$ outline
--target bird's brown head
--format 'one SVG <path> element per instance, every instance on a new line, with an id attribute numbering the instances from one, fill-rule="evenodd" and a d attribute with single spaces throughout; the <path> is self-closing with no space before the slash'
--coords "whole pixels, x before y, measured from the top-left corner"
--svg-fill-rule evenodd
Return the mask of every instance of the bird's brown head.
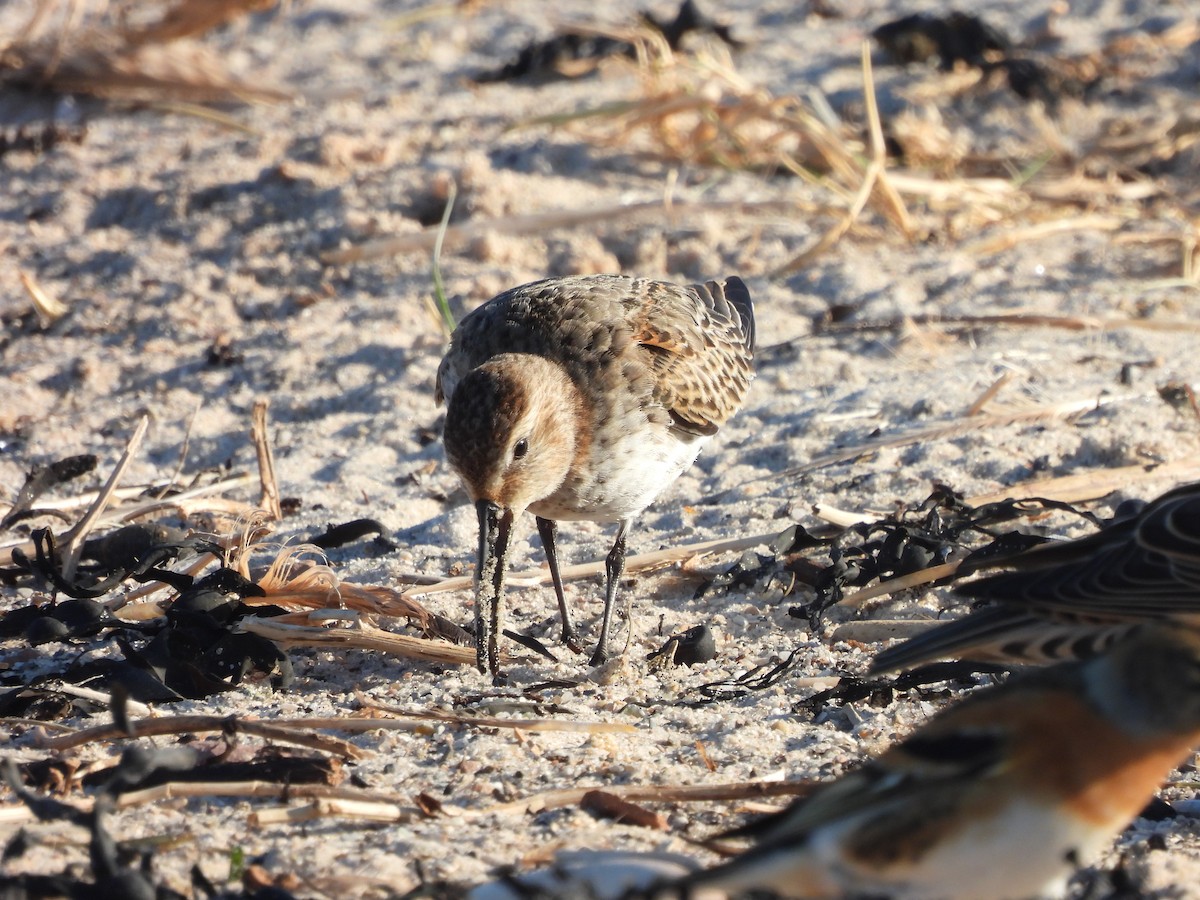
<path id="1" fill-rule="evenodd" d="M 542 357 L 525 354 L 502 354 L 464 375 L 449 401 L 443 437 L 447 458 L 460 475 L 472 501 L 486 500 L 517 513 L 553 493 L 562 485 L 585 437 L 579 423 L 580 393 L 560 367 Z"/>

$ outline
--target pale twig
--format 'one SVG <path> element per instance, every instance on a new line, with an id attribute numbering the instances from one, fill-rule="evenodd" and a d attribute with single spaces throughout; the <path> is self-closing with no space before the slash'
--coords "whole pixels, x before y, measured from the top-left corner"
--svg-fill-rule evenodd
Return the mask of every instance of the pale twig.
<path id="1" fill-rule="evenodd" d="M 237 629 L 256 634 L 286 646 L 314 646 L 330 648 L 372 650 L 427 662 L 461 665 L 470 665 L 476 662 L 475 648 L 391 633 L 360 623 L 353 629 L 332 627 L 283 624 L 267 619 L 245 617 L 238 622 Z"/>
<path id="2" fill-rule="evenodd" d="M 1121 217 L 1090 214 L 1071 218 L 1062 218 L 1018 228 L 993 236 L 980 239 L 966 245 L 964 249 L 978 255 L 993 255 L 1028 241 L 1036 240 L 1072 231 L 1094 231 L 1109 232 L 1118 230 L 1129 221 Z"/>
<path id="3" fill-rule="evenodd" d="M 1003 388 L 1011 381 L 1014 376 L 1012 371 L 1008 370 L 988 386 L 966 410 L 966 416 L 974 416 L 980 414 L 989 402 L 994 399 Z"/>
<path id="4" fill-rule="evenodd" d="M 82 554 L 85 540 L 98 521 L 105 508 L 112 500 L 114 490 L 130 464 L 143 439 L 149 423 L 149 416 L 143 416 L 136 427 L 124 451 L 92 505 L 77 524 L 64 535 L 61 546 L 65 550 L 61 576 L 68 582 L 72 580 Z"/>
<path id="5" fill-rule="evenodd" d="M 419 809 L 394 803 L 336 798 L 320 798 L 300 806 L 290 806 L 251 811 L 248 820 L 251 826 L 256 827 L 287 824 L 292 825 L 332 817 L 346 818 L 383 824 L 401 823 L 423 816 Z"/>
<path id="6" fill-rule="evenodd" d="M 272 521 L 282 520 L 282 511 L 279 490 L 269 435 L 267 415 L 269 402 L 266 398 L 257 398 L 253 404 L 251 433 L 257 456 L 261 493 L 260 504 Z"/>
<path id="7" fill-rule="evenodd" d="M 42 289 L 32 276 L 23 270 L 18 270 L 18 276 L 33 304 L 39 320 L 43 328 L 48 327 L 68 313 L 70 308 L 59 300 Z"/>

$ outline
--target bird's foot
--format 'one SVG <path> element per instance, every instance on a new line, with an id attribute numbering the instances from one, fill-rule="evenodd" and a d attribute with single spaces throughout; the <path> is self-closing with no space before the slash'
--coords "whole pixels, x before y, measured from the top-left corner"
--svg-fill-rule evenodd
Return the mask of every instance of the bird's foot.
<path id="1" fill-rule="evenodd" d="M 603 644 L 597 646 L 589 661 L 589 665 L 594 667 L 602 665 L 612 659 L 613 655 L 607 647 Z"/>
<path id="2" fill-rule="evenodd" d="M 582 654 L 584 650 L 579 634 L 573 629 L 564 628 L 561 637 L 562 643 L 575 654 Z"/>

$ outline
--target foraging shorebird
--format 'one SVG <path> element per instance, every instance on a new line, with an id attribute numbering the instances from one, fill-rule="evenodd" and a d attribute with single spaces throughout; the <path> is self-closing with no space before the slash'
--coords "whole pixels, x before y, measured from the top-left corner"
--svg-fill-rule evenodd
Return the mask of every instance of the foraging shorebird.
<path id="1" fill-rule="evenodd" d="M 789 897 L 969 898 L 973 900 L 999 900 L 1058 894 L 1077 867 L 1093 858 L 1145 805 L 1172 770 L 1200 743 L 1200 633 L 1167 625 L 1147 625 L 1097 658 L 1035 670 L 997 687 L 980 690 L 941 713 L 888 752 L 781 811 L 722 836 L 753 836 L 757 843 L 733 859 L 650 892 L 656 898 L 691 896 L 705 888 L 736 892 L 766 888 Z"/>
<path id="2" fill-rule="evenodd" d="M 565 602 L 556 549 L 557 520 L 617 522 L 617 536 L 606 561 L 606 592 L 599 641 L 590 661 L 595 665 L 610 657 L 610 631 L 618 583 L 624 568 L 627 532 L 635 518 L 695 460 L 701 448 L 741 405 L 753 377 L 754 312 L 747 288 L 738 277 L 687 286 L 614 275 L 551 278 L 507 290 L 463 318 L 437 374 L 437 400 L 448 400 L 443 440 L 448 460 L 460 476 L 479 516 L 476 623 L 479 668 L 497 675 L 508 545 L 514 518 L 525 509 L 534 513 L 548 561 L 561 616 L 563 641 L 579 652 L 579 638 Z"/>
<path id="3" fill-rule="evenodd" d="M 1090 656 L 1135 630 L 1144 622 L 1160 621 L 1200 629 L 1200 482 L 1175 488 L 1144 507 L 1138 514 L 1118 520 L 1096 533 L 1074 540 L 1046 543 L 1010 556 L 968 560 L 957 571 L 961 576 L 986 568 L 1005 567 L 1011 570 L 959 585 L 958 592 L 995 604 L 933 628 L 877 655 L 872 668 L 877 673 L 909 668 L 938 659 L 950 658 L 1035 663 Z"/>

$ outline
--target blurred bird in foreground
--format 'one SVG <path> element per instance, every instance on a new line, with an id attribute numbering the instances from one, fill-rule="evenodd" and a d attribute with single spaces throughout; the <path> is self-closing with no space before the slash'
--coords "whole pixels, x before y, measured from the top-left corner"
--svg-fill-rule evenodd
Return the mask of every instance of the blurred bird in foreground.
<path id="1" fill-rule="evenodd" d="M 1120 519 L 1098 532 L 1079 539 L 1047 543 L 1006 557 L 968 559 L 956 572 L 959 577 L 986 568 L 1004 567 L 1012 569 L 956 586 L 960 594 L 996 603 L 940 625 L 877 654 L 872 667 L 873 674 L 908 669 L 935 660 L 953 658 L 1022 663 L 1039 663 L 1092 656 L 1147 622 L 1159 621 L 1200 628 L 1200 483 L 1184 485 L 1157 498 L 1136 514 Z"/>
<path id="2" fill-rule="evenodd" d="M 787 897 L 1022 898 L 1058 894 L 1077 867 L 1090 861 L 1141 810 L 1170 772 L 1200 743 L 1200 633 L 1169 626 L 1147 625 L 1097 658 L 1033 670 L 998 687 L 981 690 L 943 712 L 886 753 L 783 810 L 722 836 L 752 836 L 757 842 L 744 853 L 709 870 L 687 876 L 653 894 L 657 897 L 699 896 L 705 887 L 735 892 L 767 888 Z"/>
<path id="3" fill-rule="evenodd" d="M 689 286 L 611 275 L 549 279 L 507 290 L 466 316 L 457 328 L 437 375 L 437 400 L 447 400 L 444 442 L 448 460 L 459 474 L 478 512 L 480 536 L 477 568 L 476 631 L 479 668 L 498 676 L 504 581 L 513 519 L 526 509 L 534 513 L 548 561 L 562 621 L 563 641 L 578 652 L 580 642 L 566 605 L 556 551 L 556 520 L 618 522 L 617 537 L 606 561 L 605 605 L 593 665 L 610 658 L 610 630 L 618 583 L 624 568 L 626 535 L 633 520 L 695 460 L 701 448 L 742 404 L 753 376 L 754 315 L 748 289 L 738 277 Z"/>

